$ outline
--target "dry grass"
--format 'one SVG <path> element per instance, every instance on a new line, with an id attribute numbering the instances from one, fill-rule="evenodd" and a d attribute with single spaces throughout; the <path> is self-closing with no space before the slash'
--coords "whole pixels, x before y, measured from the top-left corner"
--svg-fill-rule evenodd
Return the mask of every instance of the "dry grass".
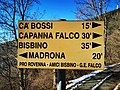
<path id="1" fill-rule="evenodd" d="M 29 90 L 52 90 L 53 82 L 53 70 L 39 70 L 38 76 L 33 80 L 33 82 L 30 89 L 29 87 Z"/>

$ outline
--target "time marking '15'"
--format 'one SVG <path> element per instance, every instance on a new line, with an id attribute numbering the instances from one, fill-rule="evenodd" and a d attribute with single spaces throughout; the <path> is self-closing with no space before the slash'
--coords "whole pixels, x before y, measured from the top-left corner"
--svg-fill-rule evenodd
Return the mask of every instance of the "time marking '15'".
<path id="1" fill-rule="evenodd" d="M 85 29 L 89 29 L 91 24 L 92 23 L 87 22 L 86 23 L 82 23 L 82 28 Z"/>

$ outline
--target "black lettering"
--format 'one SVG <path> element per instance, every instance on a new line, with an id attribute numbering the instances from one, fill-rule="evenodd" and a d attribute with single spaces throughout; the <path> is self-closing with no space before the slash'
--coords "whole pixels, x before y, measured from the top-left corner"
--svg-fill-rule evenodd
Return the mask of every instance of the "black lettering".
<path id="1" fill-rule="evenodd" d="M 29 32 L 29 39 L 33 37 L 33 34 L 32 32 Z M 27 37 L 27 39 L 28 39 L 28 38 Z M 34 39 L 35 38 L 33 38 L 33 39 Z"/>
<path id="2" fill-rule="evenodd" d="M 52 29 L 53 27 L 53 23 L 47 22 L 46 25 L 47 30 L 48 29 Z"/>
<path id="3" fill-rule="evenodd" d="M 30 23 L 25 23 L 24 29 L 29 29 L 28 24 Z"/>
<path id="4" fill-rule="evenodd" d="M 19 28 L 22 29 L 29 29 L 29 23 L 24 23 L 20 22 L 19 24 Z"/>
<path id="5" fill-rule="evenodd" d="M 33 58 L 44 59 L 65 59 L 65 55 L 62 51 L 62 53 L 58 52 L 29 52 L 29 58 Z"/>
<path id="6" fill-rule="evenodd" d="M 27 62 L 19 62 L 19 66 L 27 66 Z"/>
<path id="7" fill-rule="evenodd" d="M 87 67 L 86 64 L 87 63 L 80 63 L 80 67 Z"/>
<path id="8" fill-rule="evenodd" d="M 60 65 L 60 63 L 58 62 L 50 62 L 49 67 L 59 67 Z"/>
<path id="9" fill-rule="evenodd" d="M 75 39 L 79 39 L 80 35 L 78 32 L 75 32 L 75 36 L 74 34 Z"/>
<path id="10" fill-rule="evenodd" d="M 39 58 L 39 56 L 37 52 L 36 53 L 34 58 Z"/>
<path id="11" fill-rule="evenodd" d="M 72 39 L 74 38 L 73 32 L 70 32 L 69 36 L 71 40 Z"/>
<path id="12" fill-rule="evenodd" d="M 46 63 L 44 62 L 28 62 L 28 66 L 37 67 L 42 67 L 40 66 L 45 67 L 46 67 Z"/>
<path id="13" fill-rule="evenodd" d="M 22 39 L 23 39 L 23 33 L 21 31 L 19 34 L 19 38 Z"/>
<path id="14" fill-rule="evenodd" d="M 53 27 L 53 23 L 49 22 L 38 22 L 36 23 L 31 23 L 31 29 L 52 29 Z"/>
<path id="15" fill-rule="evenodd" d="M 44 54 L 43 52 L 40 52 L 40 58 L 43 59 L 45 55 Z"/>
<path id="16" fill-rule="evenodd" d="M 24 32 L 26 33 L 20 32 L 19 34 L 19 38 L 22 39 L 53 39 L 53 35 L 52 32 Z"/>
<path id="17" fill-rule="evenodd" d="M 64 39 L 69 39 L 69 37 L 67 35 L 65 31 L 64 35 Z"/>
<path id="18" fill-rule="evenodd" d="M 24 42 L 24 48 L 29 49 L 30 47 L 29 42 Z"/>
<path id="19" fill-rule="evenodd" d="M 61 63 L 61 67 L 76 67 L 76 63 L 68 63 L 64 62 L 66 63 Z"/>
<path id="20" fill-rule="evenodd" d="M 22 29 L 23 29 L 23 25 L 24 25 L 21 21 L 19 24 L 19 28 Z"/>
<path id="21" fill-rule="evenodd" d="M 62 39 L 60 38 L 64 39 L 64 37 L 63 33 L 61 33 L 59 39 Z"/>
<path id="22" fill-rule="evenodd" d="M 42 29 L 45 29 L 46 27 L 45 22 L 43 22 L 42 25 Z"/>
<path id="23" fill-rule="evenodd" d="M 34 49 L 34 48 L 37 49 L 37 48 L 40 49 L 47 49 L 48 45 L 47 42 L 19 42 L 19 48 L 22 49 L 22 48 L 29 49 L 29 48 Z"/>
<path id="24" fill-rule="evenodd" d="M 73 33 L 75 32 L 69 32 L 67 35 L 67 32 L 56 32 L 56 34 L 55 38 L 58 39 L 79 39 L 80 35 L 78 32 Z"/>
<path id="25" fill-rule="evenodd" d="M 35 29 L 35 23 L 31 23 L 31 29 Z"/>
<path id="26" fill-rule="evenodd" d="M 29 52 L 29 58 L 34 58 L 34 52 Z"/>
<path id="27" fill-rule="evenodd" d="M 23 48 L 23 43 L 21 42 L 19 42 L 19 48 Z"/>
<path id="28" fill-rule="evenodd" d="M 30 44 L 32 50 L 34 47 L 34 42 L 32 42 Z"/>
<path id="29" fill-rule="evenodd" d="M 61 58 L 64 59 L 65 59 L 65 55 L 62 51 Z"/>
<path id="30" fill-rule="evenodd" d="M 28 34 L 26 32 L 24 35 L 24 39 L 28 39 Z"/>
<path id="31" fill-rule="evenodd" d="M 47 59 L 51 58 L 49 56 L 49 52 L 45 52 L 45 58 L 49 58 Z"/>
<path id="32" fill-rule="evenodd" d="M 59 36 L 59 32 L 56 32 L 56 39 L 59 39 L 57 37 Z"/>
<path id="33" fill-rule="evenodd" d="M 101 66 L 101 63 L 88 63 L 88 67 L 95 68 L 101 68 L 102 64 Z"/>
<path id="34" fill-rule="evenodd" d="M 36 26 L 37 29 L 40 29 L 41 27 L 41 23 L 37 23 Z"/>

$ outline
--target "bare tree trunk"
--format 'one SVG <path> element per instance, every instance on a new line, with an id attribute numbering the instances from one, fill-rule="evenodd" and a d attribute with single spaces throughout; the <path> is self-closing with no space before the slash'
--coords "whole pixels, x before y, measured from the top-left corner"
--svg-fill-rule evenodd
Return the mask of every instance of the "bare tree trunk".
<path id="1" fill-rule="evenodd" d="M 107 46 L 107 31 L 108 25 L 106 15 L 106 0 L 104 0 L 104 6 L 105 4 L 104 9 L 104 26 L 105 32 L 104 30 L 105 34 L 105 52 L 104 56 L 105 54 L 105 59 L 107 59 L 107 54 L 106 56 L 107 49 L 106 44 Z"/>
<path id="2" fill-rule="evenodd" d="M 8 74 L 9 78 L 10 90 L 13 90 L 11 79 L 11 66 L 9 64 L 9 76 Z"/>
<path id="3" fill-rule="evenodd" d="M 56 71 L 57 70 L 53 69 L 53 90 L 56 90 Z"/>

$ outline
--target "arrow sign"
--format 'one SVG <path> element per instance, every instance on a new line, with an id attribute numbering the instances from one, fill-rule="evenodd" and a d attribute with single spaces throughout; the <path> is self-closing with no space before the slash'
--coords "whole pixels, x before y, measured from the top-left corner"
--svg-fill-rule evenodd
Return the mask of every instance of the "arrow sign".
<path id="1" fill-rule="evenodd" d="M 92 22 L 92 28 L 94 28 L 100 26 L 102 25 L 94 22 Z"/>
<path id="2" fill-rule="evenodd" d="M 102 35 L 95 33 L 93 33 L 93 39 L 94 39 L 98 37 L 102 36 Z"/>
<path id="3" fill-rule="evenodd" d="M 28 54 L 27 52 L 25 53 L 23 53 L 18 56 L 21 56 L 25 58 L 27 58 Z"/>
<path id="4" fill-rule="evenodd" d="M 97 47 L 102 45 L 94 42 L 92 42 L 92 48 L 96 48 Z"/>

